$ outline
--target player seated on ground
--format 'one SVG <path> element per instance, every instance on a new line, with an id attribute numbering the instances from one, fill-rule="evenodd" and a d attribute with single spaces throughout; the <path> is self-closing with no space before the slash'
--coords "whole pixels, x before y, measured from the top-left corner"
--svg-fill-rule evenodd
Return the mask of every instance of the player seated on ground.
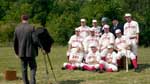
<path id="1" fill-rule="evenodd" d="M 106 54 L 106 59 L 105 57 L 106 60 L 104 64 L 104 67 L 107 72 L 114 72 L 118 71 L 117 63 L 116 56 L 117 58 L 117 54 L 114 50 L 114 49 L 113 45 L 108 45 L 107 48 L 108 48 L 108 52 Z"/>
<path id="2" fill-rule="evenodd" d="M 119 30 L 118 28 L 115 32 L 117 37 L 115 41 L 115 47 L 118 52 L 117 59 L 118 65 L 121 63 L 120 60 L 122 57 L 122 56 L 126 56 L 127 58 L 131 59 L 132 63 L 134 67 L 135 71 L 138 71 L 138 67 L 136 59 L 136 55 L 132 53 L 134 52 L 131 52 L 130 47 L 131 43 L 129 39 L 130 38 L 125 37 L 127 36 L 122 35 L 120 28 Z"/>
<path id="3" fill-rule="evenodd" d="M 108 45 L 113 45 L 114 43 L 115 38 L 113 34 L 109 31 L 109 25 L 105 25 L 103 26 L 104 32 L 104 33 L 99 40 L 99 48 L 100 50 L 99 51 L 103 54 L 105 54 L 106 53 L 108 49 L 107 48 Z M 102 55 L 102 60 L 106 61 L 105 60 L 105 55 Z"/>
<path id="4" fill-rule="evenodd" d="M 71 49 L 77 48 L 81 49 L 79 50 L 83 52 L 83 44 L 82 43 L 83 39 L 80 35 L 80 30 L 81 29 L 77 28 L 75 30 L 75 35 L 71 36 L 71 37 L 68 43 L 67 57 L 68 62 L 69 60 L 70 53 L 72 53 L 72 50 L 74 53 L 74 50 Z"/>
<path id="5" fill-rule="evenodd" d="M 73 48 L 71 53 L 70 54 L 69 58 L 69 62 L 64 63 L 62 69 L 73 70 L 74 70 L 78 69 L 80 64 L 81 64 L 83 57 L 83 52 L 79 49 L 81 48 Z"/>
<path id="6" fill-rule="evenodd" d="M 81 66 L 82 70 L 86 70 L 91 71 L 99 70 L 99 72 L 103 72 L 104 68 L 103 60 L 101 60 L 100 54 L 97 48 L 96 44 L 91 44 L 90 46 L 91 50 L 88 54 L 85 59 L 85 63 L 81 63 L 80 68 Z"/>

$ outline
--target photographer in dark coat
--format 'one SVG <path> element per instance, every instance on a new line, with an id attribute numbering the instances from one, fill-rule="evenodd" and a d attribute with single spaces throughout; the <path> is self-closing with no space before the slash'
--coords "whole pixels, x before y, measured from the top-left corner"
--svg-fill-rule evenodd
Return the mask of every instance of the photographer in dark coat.
<path id="1" fill-rule="evenodd" d="M 22 22 L 16 27 L 14 34 L 14 49 L 16 54 L 20 59 L 21 61 L 22 75 L 23 80 L 24 84 L 31 84 L 36 84 L 36 80 L 35 75 L 36 77 L 36 72 L 37 66 L 35 57 L 38 55 L 38 47 L 33 44 L 32 36 L 32 32 L 34 31 L 33 25 L 32 27 L 28 22 L 28 16 L 26 15 L 22 15 L 21 18 Z M 27 75 L 28 71 L 27 71 L 28 69 L 28 64 L 30 68 L 30 83 L 29 82 L 28 77 L 28 73 Z"/>

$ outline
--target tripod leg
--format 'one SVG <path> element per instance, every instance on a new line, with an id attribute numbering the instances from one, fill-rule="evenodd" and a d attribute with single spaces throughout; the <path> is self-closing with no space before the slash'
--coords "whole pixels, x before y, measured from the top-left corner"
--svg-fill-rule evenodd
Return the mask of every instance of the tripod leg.
<path id="1" fill-rule="evenodd" d="M 47 63 L 45 54 L 44 56 L 44 60 L 46 72 L 46 81 L 50 80 L 49 79 L 49 75 Z"/>
<path id="2" fill-rule="evenodd" d="M 41 48 L 41 52 L 42 52 L 44 56 L 45 68 L 46 68 L 47 80 L 49 80 L 49 76 L 48 67 L 47 65 L 45 53 L 42 45 L 41 46 L 41 42 L 39 40 L 39 44 Z M 49 63 L 54 76 L 55 80 L 56 81 L 56 78 L 54 73 L 53 70 L 50 60 L 50 59 L 47 53 L 46 52 L 48 59 Z M 49 84 L 49 83 L 50 82 L 46 83 Z M 57 83 L 58 82 L 56 82 L 56 83 Z"/>
<path id="3" fill-rule="evenodd" d="M 52 73 L 54 77 L 56 84 L 57 82 L 56 77 L 54 72 L 53 69 L 51 61 L 49 55 L 47 54 L 48 61 L 52 71 Z"/>

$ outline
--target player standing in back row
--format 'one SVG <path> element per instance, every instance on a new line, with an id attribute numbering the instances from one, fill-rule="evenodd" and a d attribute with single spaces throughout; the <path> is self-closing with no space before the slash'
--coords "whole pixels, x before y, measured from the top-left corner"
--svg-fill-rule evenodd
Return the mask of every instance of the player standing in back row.
<path id="1" fill-rule="evenodd" d="M 102 34 L 102 32 L 100 31 L 102 27 L 100 26 L 98 26 L 97 22 L 98 21 L 94 19 L 93 21 L 92 19 L 92 23 L 93 27 L 92 25 L 91 29 L 94 29 L 95 33 L 95 35 L 98 39 Z"/>
<path id="2" fill-rule="evenodd" d="M 136 61 L 137 59 L 137 54 L 138 56 L 137 51 L 139 40 L 139 26 L 137 22 L 133 20 L 132 19 L 132 15 L 130 13 L 126 13 L 125 16 L 124 15 L 126 21 L 127 21 L 124 25 L 124 35 L 128 37 L 131 41 L 131 49 L 136 56 Z"/>
<path id="3" fill-rule="evenodd" d="M 81 29 L 80 30 L 80 35 L 84 40 L 89 34 L 89 29 L 91 28 L 86 25 L 86 20 L 85 19 L 81 19 L 80 22 L 81 26 L 77 28 Z"/>

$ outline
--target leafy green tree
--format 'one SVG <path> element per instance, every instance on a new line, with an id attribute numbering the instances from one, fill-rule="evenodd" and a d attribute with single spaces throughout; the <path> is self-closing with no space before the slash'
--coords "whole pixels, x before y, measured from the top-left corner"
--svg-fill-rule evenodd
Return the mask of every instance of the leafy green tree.
<path id="1" fill-rule="evenodd" d="M 0 3 L 0 40 L 4 42 L 8 41 L 12 41 L 14 28 L 20 21 L 20 16 L 25 13 L 29 14 L 30 18 L 30 23 L 31 23 L 36 26 L 40 24 L 46 27 L 54 39 L 56 44 L 57 43 L 61 45 L 66 45 L 70 37 L 70 36 L 74 34 L 74 29 L 80 25 L 80 19 L 84 17 L 87 21 L 87 25 L 89 26 L 93 26 L 92 25 L 91 23 L 92 19 L 97 19 L 100 26 L 100 21 L 103 16 L 107 17 L 111 20 L 111 18 L 116 17 L 118 17 L 120 22 L 124 23 L 125 21 L 123 17 L 125 13 L 129 12 L 133 15 L 133 19 L 137 21 L 139 21 L 138 22 L 140 26 L 140 45 L 150 46 L 150 39 L 149 41 L 150 33 L 150 27 L 149 29 L 150 23 L 150 0 L 1 0 Z M 109 22 L 111 25 L 111 21 Z"/>
<path id="2" fill-rule="evenodd" d="M 35 18 L 32 20 L 40 22 L 41 24 L 41 25 L 45 26 L 47 17 L 53 6 L 53 0 L 35 0 L 32 5 L 31 17 Z"/>

